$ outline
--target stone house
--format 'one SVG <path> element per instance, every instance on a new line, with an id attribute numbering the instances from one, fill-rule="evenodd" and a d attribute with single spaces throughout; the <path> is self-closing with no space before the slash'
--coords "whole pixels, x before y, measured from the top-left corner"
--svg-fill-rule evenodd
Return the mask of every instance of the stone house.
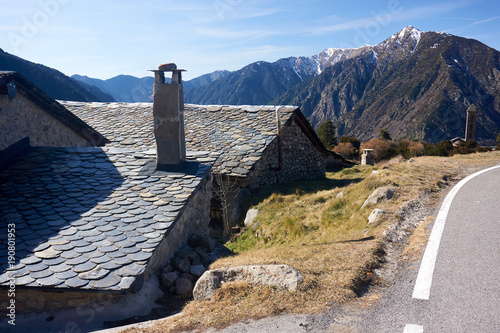
<path id="1" fill-rule="evenodd" d="M 160 144 L 155 145 L 157 149 L 130 147 L 92 147 L 107 141 L 102 135 L 59 104 L 32 86 L 18 74 L 8 73 L 9 77 L 15 79 L 16 92 L 9 86 L 2 97 L 2 125 L 6 119 L 15 119 L 20 133 L 15 134 L 15 125 L 8 125 L 9 136 L 4 136 L 3 156 L 12 157 L 12 143 L 27 136 L 29 142 L 39 145 L 26 147 L 0 166 L 0 287 L 0 304 L 5 310 L 14 300 L 16 313 L 64 309 L 89 305 L 103 300 L 119 302 L 141 292 L 157 271 L 164 267 L 177 250 L 187 244 L 189 238 L 194 235 L 204 236 L 209 232 L 212 168 L 215 159 L 207 152 L 191 152 L 178 145 L 178 160 L 159 164 L 159 156 L 172 155 L 172 151 L 157 151 L 165 148 Z M 160 99 L 158 113 L 182 114 L 178 108 L 162 104 Z M 179 92 L 179 85 L 165 84 L 161 91 Z M 23 112 L 38 118 L 40 129 Z M 51 139 L 60 133 L 64 137 L 58 142 Z M 180 126 L 178 118 L 171 126 Z M 36 131 L 46 132 L 45 138 Z M 157 133 L 166 136 L 170 133 Z"/>
<path id="2" fill-rule="evenodd" d="M 325 175 L 327 156 L 331 156 L 340 165 L 344 165 L 345 161 L 342 157 L 326 149 L 298 107 L 289 106 L 206 106 L 186 104 L 184 108 L 184 117 L 186 148 L 193 151 L 208 151 L 213 158 L 217 158 L 213 168 L 215 193 L 212 205 L 212 234 L 219 238 L 229 233 L 229 229 L 241 221 L 243 212 L 239 209 L 240 203 L 251 190 L 268 185 L 321 177 Z M 111 141 L 107 146 L 120 147 L 154 148 L 155 143 L 151 118 L 153 107 L 151 103 L 100 103 L 60 102 L 68 109 L 95 128 Z M 225 231 L 221 220 L 225 212 L 227 222 Z M 226 203 L 221 205 L 221 194 Z"/>
<path id="3" fill-rule="evenodd" d="M 290 106 L 229 106 L 211 105 L 207 106 L 186 104 L 184 108 L 185 143 L 187 149 L 194 151 L 209 151 L 211 158 L 217 158 L 213 168 L 214 176 L 214 196 L 211 209 L 211 232 L 219 239 L 225 238 L 242 219 L 241 203 L 251 190 L 264 186 L 306 179 L 312 179 L 324 176 L 328 158 L 330 165 L 347 166 L 349 162 L 334 152 L 326 149 L 307 120 L 298 107 Z M 152 121 L 153 103 L 90 103 L 61 101 L 62 105 L 96 129 L 111 141 L 106 147 L 155 148 L 154 125 Z"/>

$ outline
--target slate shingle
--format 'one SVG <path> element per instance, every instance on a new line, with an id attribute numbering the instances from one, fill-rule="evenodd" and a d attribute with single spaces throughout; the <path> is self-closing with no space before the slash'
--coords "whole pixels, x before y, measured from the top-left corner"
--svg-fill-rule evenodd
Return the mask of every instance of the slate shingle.
<path id="1" fill-rule="evenodd" d="M 203 180 L 214 159 L 209 153 L 196 153 L 196 157 L 205 159 L 204 163 L 199 163 L 196 175 L 150 171 L 144 172 L 143 168 L 149 163 L 154 163 L 154 150 L 110 148 L 35 148 L 15 164 L 0 172 L 0 221 L 15 222 L 18 226 L 16 233 L 16 244 L 20 261 L 11 273 L 17 275 L 16 283 L 20 286 L 35 286 L 65 288 L 118 290 L 130 287 L 137 276 L 143 273 L 152 253 L 179 214 L 191 194 Z M 173 215 L 161 217 L 167 222 L 154 222 L 154 216 L 165 213 L 157 208 L 167 208 Z M 174 187 L 184 198 L 177 198 L 165 191 L 165 187 Z M 4 267 L 1 272 L 5 279 L 0 279 L 0 285 L 10 283 Z M 0 253 L 6 253 L 6 243 L 0 242 Z M 157 191 L 162 198 L 150 193 L 148 189 Z M 161 200 L 165 201 L 160 206 L 153 204 Z M 179 205 L 171 206 L 170 199 Z M 192 162 L 198 161 L 188 156 Z"/>

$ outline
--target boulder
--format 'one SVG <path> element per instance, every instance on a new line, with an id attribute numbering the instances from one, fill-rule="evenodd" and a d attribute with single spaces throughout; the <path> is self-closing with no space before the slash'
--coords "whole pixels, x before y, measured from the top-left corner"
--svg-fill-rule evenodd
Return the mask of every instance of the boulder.
<path id="1" fill-rule="evenodd" d="M 176 280 L 175 290 L 176 294 L 182 297 L 189 297 L 192 295 L 193 287 L 193 283 L 188 279 L 184 278 L 180 278 Z"/>
<path id="2" fill-rule="evenodd" d="M 253 225 L 254 221 L 258 214 L 259 213 L 258 209 L 249 209 L 246 214 L 246 216 L 244 222 L 245 227 L 249 227 Z"/>
<path id="3" fill-rule="evenodd" d="M 176 257 L 183 258 L 188 258 L 192 264 L 193 261 L 200 260 L 200 258 L 196 252 L 191 248 L 187 246 L 180 250 L 176 253 Z"/>
<path id="4" fill-rule="evenodd" d="M 206 270 L 204 266 L 202 265 L 192 265 L 190 269 L 190 274 L 196 279 L 200 278 L 205 272 Z"/>
<path id="5" fill-rule="evenodd" d="M 271 285 L 275 287 L 292 291 L 296 289 L 299 283 L 303 282 L 303 277 L 298 271 L 287 265 L 254 265 L 250 266 L 240 266 L 232 268 L 224 268 L 206 271 L 197 282 L 193 291 L 194 300 L 210 299 L 219 287 L 221 283 L 235 281 L 245 281 L 249 283 L 260 285 Z"/>
<path id="6" fill-rule="evenodd" d="M 215 239 L 209 236 L 203 236 L 199 238 L 200 244 L 200 246 L 204 247 L 207 251 L 208 252 L 212 252 L 214 249 L 216 245 L 216 243 Z"/>
<path id="7" fill-rule="evenodd" d="M 364 203 L 361 208 L 365 208 L 365 207 L 389 200 L 393 197 L 394 193 L 394 189 L 387 187 L 381 187 L 383 188 L 379 188 L 372 193 Z"/>
<path id="8" fill-rule="evenodd" d="M 185 273 L 189 273 L 190 271 L 191 264 L 189 258 L 183 258 L 179 260 L 174 260 L 174 265 L 180 272 Z M 173 258 L 176 259 L 178 258 Z"/>
<path id="9" fill-rule="evenodd" d="M 212 252 L 215 247 L 216 243 L 215 239 L 211 237 L 206 235 L 207 236 L 195 236 L 189 240 L 188 245 L 192 248 L 200 247 L 200 246 L 205 248 L 207 252 Z"/>
<path id="10" fill-rule="evenodd" d="M 170 272 L 162 273 L 161 276 L 161 282 L 164 287 L 169 288 L 173 285 L 174 285 L 175 281 L 179 278 L 179 273 L 175 271 L 174 272 Z"/>
<path id="11" fill-rule="evenodd" d="M 370 224 L 378 222 L 381 218 L 382 216 L 386 214 L 386 212 L 380 209 L 374 209 L 370 215 L 368 219 L 368 223 Z"/>
<path id="12" fill-rule="evenodd" d="M 208 267 L 208 265 L 211 263 L 210 258 L 205 248 L 200 246 L 201 247 L 196 247 L 194 250 L 198 255 L 200 257 L 201 261 L 202 264 Z"/>
<path id="13" fill-rule="evenodd" d="M 196 279 L 195 278 L 192 274 L 188 273 L 182 273 L 179 278 L 184 278 L 189 280 L 194 283 Z"/>

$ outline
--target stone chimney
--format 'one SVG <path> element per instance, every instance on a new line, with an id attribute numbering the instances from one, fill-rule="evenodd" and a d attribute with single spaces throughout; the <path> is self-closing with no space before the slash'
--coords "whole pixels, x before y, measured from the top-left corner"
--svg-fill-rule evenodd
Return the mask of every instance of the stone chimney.
<path id="1" fill-rule="evenodd" d="M 473 104 L 468 108 L 467 112 L 466 129 L 465 136 L 465 140 L 467 141 L 471 140 L 475 140 L 476 125 L 477 119 L 477 110 L 476 108 Z"/>
<path id="2" fill-rule="evenodd" d="M 178 166 L 184 161 L 186 156 L 183 110 L 184 112 L 183 87 L 181 74 L 183 70 L 178 69 L 174 63 L 159 65 L 158 70 L 151 70 L 155 73 L 154 88 L 153 94 L 154 96 L 153 108 L 154 128 L 154 133 L 156 141 L 157 157 L 157 169 L 164 170 L 174 166 Z M 172 72 L 172 79 L 170 84 L 165 82 L 165 72 Z"/>

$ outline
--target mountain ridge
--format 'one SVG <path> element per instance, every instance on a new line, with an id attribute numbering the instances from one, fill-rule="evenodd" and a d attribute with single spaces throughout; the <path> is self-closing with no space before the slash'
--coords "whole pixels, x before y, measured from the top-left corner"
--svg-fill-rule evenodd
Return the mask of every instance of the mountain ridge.
<path id="1" fill-rule="evenodd" d="M 112 97 L 101 91 L 92 87 L 80 85 L 80 84 L 68 76 L 55 69 L 23 59 L 14 55 L 8 53 L 0 49 L 0 70 L 11 71 L 15 71 L 21 74 L 54 99 L 79 101 L 88 102 L 98 101 L 105 102 L 115 101 Z"/>
<path id="2" fill-rule="evenodd" d="M 477 140 L 481 142 L 493 142 L 500 129 L 500 53 L 476 40 L 435 32 L 417 32 L 414 27 L 406 28 L 387 39 L 379 45 L 367 47 L 369 51 L 374 52 L 373 61 L 369 62 L 366 54 L 353 59 L 353 61 L 339 63 L 301 87 L 297 86 L 276 100 L 276 103 L 288 102 L 299 104 L 312 123 L 316 125 L 327 119 L 336 121 L 340 135 L 345 134 L 365 140 L 377 136 L 381 128 L 387 128 L 393 138 L 418 139 L 435 142 L 464 134 L 466 111 L 471 104 L 475 104 L 480 111 L 478 118 Z M 316 102 L 308 105 L 291 96 L 302 96 L 306 93 Z M 337 66 L 342 66 L 342 75 L 335 72 Z M 360 67 L 361 63 L 366 64 L 364 73 Z M 362 85 L 356 88 L 353 83 Z M 399 47 L 403 42 L 406 47 Z M 337 104 L 331 102 L 338 100 Z M 350 87 L 353 91 L 347 91 Z"/>
<path id="3" fill-rule="evenodd" d="M 70 77 L 86 85 L 95 86 L 113 97 L 116 101 L 123 102 L 153 102 L 153 87 L 154 79 L 152 76 L 148 76 L 140 78 L 129 75 L 121 74 L 105 80 L 93 78 L 86 76 L 76 74 Z M 183 82 L 185 92 L 190 89 L 203 86 L 221 78 L 230 73 L 229 71 L 223 70 L 219 70 L 214 72 L 203 75 Z"/>
<path id="4" fill-rule="evenodd" d="M 316 128 L 323 121 L 330 119 L 336 123 L 339 135 L 350 135 L 365 140 L 378 136 L 380 128 L 387 128 L 394 139 L 417 139 L 435 142 L 463 135 L 465 127 L 465 112 L 472 103 L 479 108 L 477 140 L 483 143 L 493 142 L 500 129 L 500 75 L 499 52 L 475 40 L 433 31 L 423 32 L 410 25 L 376 45 L 367 45 L 354 49 L 328 48 L 315 56 L 283 58 L 271 63 L 261 61 L 250 64 L 217 81 L 198 88 L 191 89 L 185 96 L 186 102 L 198 104 L 279 104 L 298 105 Z"/>

